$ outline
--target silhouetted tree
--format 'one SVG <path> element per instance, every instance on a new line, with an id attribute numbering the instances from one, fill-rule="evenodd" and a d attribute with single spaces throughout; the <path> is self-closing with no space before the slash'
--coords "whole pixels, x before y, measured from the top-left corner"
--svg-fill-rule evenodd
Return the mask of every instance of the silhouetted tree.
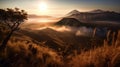
<path id="1" fill-rule="evenodd" d="M 26 20 L 27 20 L 27 14 L 24 10 L 20 10 L 19 8 L 12 9 L 9 8 L 5 9 L 0 9 L 0 23 L 6 24 L 4 25 L 10 29 L 10 31 L 6 37 L 2 42 L 0 46 L 0 50 L 5 48 L 7 44 L 7 43 L 14 31 L 18 30 L 19 29 L 19 25 Z"/>

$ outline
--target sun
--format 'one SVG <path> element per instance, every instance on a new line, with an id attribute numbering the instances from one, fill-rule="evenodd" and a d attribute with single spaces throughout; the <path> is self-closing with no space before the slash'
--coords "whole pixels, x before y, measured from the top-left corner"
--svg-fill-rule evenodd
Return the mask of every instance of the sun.
<path id="1" fill-rule="evenodd" d="M 47 4 L 45 2 L 41 2 L 39 7 L 41 11 L 46 11 L 47 9 Z"/>

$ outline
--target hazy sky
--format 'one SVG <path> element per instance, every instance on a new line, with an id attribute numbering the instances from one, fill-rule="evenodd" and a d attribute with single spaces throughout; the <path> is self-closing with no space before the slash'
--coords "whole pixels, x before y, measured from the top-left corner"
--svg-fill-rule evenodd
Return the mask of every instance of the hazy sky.
<path id="1" fill-rule="evenodd" d="M 57 16 L 62 16 L 71 11 L 72 10 L 76 9 L 83 12 L 84 11 L 89 11 L 94 9 L 98 9 L 109 10 L 120 12 L 120 7 L 119 9 L 120 5 L 120 0 L 0 0 L 0 8 L 12 8 L 17 7 L 25 10 L 30 14 L 44 15 Z M 43 2 L 46 4 L 41 6 L 43 7 L 40 6 L 42 5 L 40 5 L 42 1 Z M 42 9 L 44 8 L 46 9 L 41 11 L 41 9 Z"/>

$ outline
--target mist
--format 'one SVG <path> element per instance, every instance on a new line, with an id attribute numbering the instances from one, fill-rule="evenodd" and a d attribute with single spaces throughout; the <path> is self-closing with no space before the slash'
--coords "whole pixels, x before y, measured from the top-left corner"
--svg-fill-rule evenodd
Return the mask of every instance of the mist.
<path id="1" fill-rule="evenodd" d="M 77 27 L 63 26 L 58 26 L 53 24 L 55 23 L 25 23 L 27 24 L 23 24 L 22 27 L 24 29 L 38 30 L 43 30 L 48 28 L 54 30 L 58 32 L 68 32 L 73 33 L 77 36 L 83 35 L 84 36 L 88 36 L 92 35 L 93 28 L 92 30 L 92 28 L 82 27 Z"/>

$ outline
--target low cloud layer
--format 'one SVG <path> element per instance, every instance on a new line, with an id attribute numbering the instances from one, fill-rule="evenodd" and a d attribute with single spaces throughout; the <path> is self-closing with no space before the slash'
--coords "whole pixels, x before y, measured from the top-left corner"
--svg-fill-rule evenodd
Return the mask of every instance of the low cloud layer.
<path id="1" fill-rule="evenodd" d="M 89 36 L 87 35 L 92 35 L 93 29 L 85 27 L 77 27 L 63 26 L 55 26 L 54 23 L 26 23 L 28 24 L 24 24 L 23 23 L 22 28 L 25 28 L 35 30 L 43 30 L 49 28 L 59 32 L 71 32 L 75 34 L 77 36 L 84 35 Z"/>
<path id="2" fill-rule="evenodd" d="M 92 35 L 93 29 L 84 27 L 77 27 L 63 26 L 47 26 L 45 27 L 38 28 L 35 30 L 43 30 L 49 28 L 59 32 L 70 32 L 75 33 L 76 36 L 84 35 L 89 36 L 87 35 Z"/>
<path id="3" fill-rule="evenodd" d="M 60 20 L 61 18 L 62 17 L 57 18 L 59 17 L 55 17 L 43 15 L 38 15 L 30 14 L 29 16 L 28 14 L 28 19 L 27 23 L 47 23 L 56 22 Z"/>

